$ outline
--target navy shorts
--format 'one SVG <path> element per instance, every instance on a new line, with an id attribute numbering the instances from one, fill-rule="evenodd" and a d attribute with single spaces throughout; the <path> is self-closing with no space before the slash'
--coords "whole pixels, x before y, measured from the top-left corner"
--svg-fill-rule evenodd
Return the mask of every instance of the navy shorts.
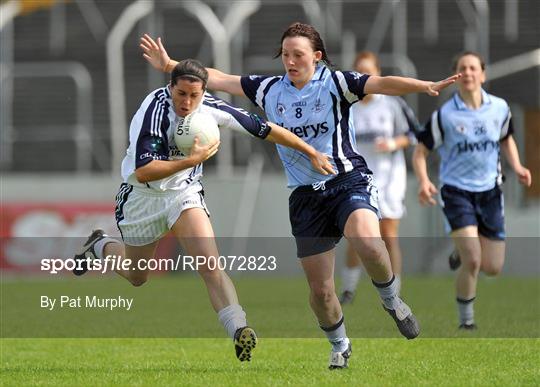
<path id="1" fill-rule="evenodd" d="M 448 185 L 444 185 L 441 189 L 441 196 L 443 203 L 443 211 L 452 231 L 471 225 L 477 226 L 479 234 L 487 238 L 495 240 L 504 240 L 505 238 L 503 195 L 498 185 L 491 190 L 480 192 L 472 192 Z"/>
<path id="2" fill-rule="evenodd" d="M 297 256 L 300 258 L 317 254 L 330 250 L 337 244 L 343 235 L 344 228 L 349 215 L 354 211 L 361 208 L 370 209 L 380 217 L 377 201 L 377 190 L 373 183 L 372 173 L 364 173 L 359 170 L 354 170 L 345 174 L 341 174 L 326 182 L 323 186 L 316 190 L 311 185 L 298 187 L 291 194 L 289 200 L 289 212 L 290 220 L 297 247 Z"/>

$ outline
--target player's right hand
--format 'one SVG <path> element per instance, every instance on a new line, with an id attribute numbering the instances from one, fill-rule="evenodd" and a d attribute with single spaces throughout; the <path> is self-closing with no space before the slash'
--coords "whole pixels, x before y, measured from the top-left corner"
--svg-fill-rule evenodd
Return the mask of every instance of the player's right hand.
<path id="1" fill-rule="evenodd" d="M 143 57 L 156 69 L 160 71 L 167 72 L 167 66 L 171 60 L 161 41 L 160 37 L 157 38 L 157 43 L 149 34 L 144 34 L 140 39 L 140 46 L 143 51 Z"/>
<path id="2" fill-rule="evenodd" d="M 336 173 L 333 166 L 330 161 L 332 157 L 323 153 L 316 151 L 315 155 L 310 158 L 311 163 L 314 168 L 321 174 L 326 175 L 330 174 L 335 175 Z"/>
<path id="3" fill-rule="evenodd" d="M 199 164 L 207 160 L 216 154 L 218 150 L 220 144 L 219 140 L 212 144 L 206 145 L 199 145 L 199 138 L 195 136 L 193 145 L 190 151 L 190 155 L 189 157 L 192 161 L 194 166 Z"/>
<path id="4" fill-rule="evenodd" d="M 457 81 L 462 75 L 463 74 L 459 73 L 437 82 L 429 82 L 427 88 L 426 93 L 431 96 L 437 96 L 439 95 L 439 91 L 449 86 Z"/>
<path id="5" fill-rule="evenodd" d="M 428 180 L 420 183 L 418 193 L 418 197 L 420 204 L 424 206 L 431 205 L 435 205 L 436 203 L 432 196 L 438 193 L 436 187 Z"/>

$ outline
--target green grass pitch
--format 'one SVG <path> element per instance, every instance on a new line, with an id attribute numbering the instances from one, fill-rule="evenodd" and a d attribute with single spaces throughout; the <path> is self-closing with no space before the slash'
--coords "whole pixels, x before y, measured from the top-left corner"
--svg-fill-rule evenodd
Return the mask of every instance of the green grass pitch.
<path id="1" fill-rule="evenodd" d="M 516 278 L 480 279 L 476 311 L 479 330 L 475 332 L 457 332 L 456 310 L 453 300 L 453 278 L 405 278 L 403 294 L 418 316 L 422 326 L 421 338 L 411 341 L 400 338 L 390 318 L 382 311 L 375 292 L 367 281 L 362 281 L 355 304 L 345 307 L 347 328 L 353 344 L 353 353 L 348 370 L 330 371 L 326 369 L 330 345 L 322 338 L 307 304 L 307 286 L 303 278 L 234 278 L 240 298 L 248 314 L 248 318 L 261 337 L 251 363 L 240 363 L 235 358 L 232 342 L 224 337 L 224 333 L 208 303 L 204 286 L 195 276 L 171 276 L 153 279 L 142 288 L 132 288 L 119 278 L 62 279 L 54 281 L 9 280 L 2 283 L 1 373 L 0 385 L 247 385 L 426 385 L 430 386 L 487 385 L 540 385 L 540 284 L 537 278 Z M 89 294 L 134 297 L 133 311 L 40 310 L 38 297 L 41 293 L 53 296 L 61 294 Z"/>
<path id="2" fill-rule="evenodd" d="M 248 385 L 337 385 L 444 385 L 448 386 L 469 385 L 538 385 L 540 360 L 537 339 L 420 339 L 410 342 L 399 339 L 353 339 L 353 355 L 348 369 L 332 371 L 326 369 L 328 345 L 323 339 L 262 339 L 251 363 L 241 363 L 236 360 L 230 341 L 223 339 L 4 339 L 2 345 L 2 384 L 18 386 L 32 384 L 55 385 L 228 385 L 233 386 Z"/>

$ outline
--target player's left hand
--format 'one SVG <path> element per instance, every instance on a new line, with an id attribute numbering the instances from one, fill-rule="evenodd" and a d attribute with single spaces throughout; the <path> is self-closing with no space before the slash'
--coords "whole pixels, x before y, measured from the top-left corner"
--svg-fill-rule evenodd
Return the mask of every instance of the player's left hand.
<path id="1" fill-rule="evenodd" d="M 437 195 L 438 191 L 431 181 L 428 179 L 424 180 L 419 183 L 418 195 L 419 203 L 423 206 L 427 206 L 436 205 L 437 203 L 433 197 L 433 195 Z"/>
<path id="2" fill-rule="evenodd" d="M 161 41 L 160 37 L 157 38 L 157 43 L 149 34 L 144 34 L 140 39 L 140 46 L 143 51 L 143 57 L 157 70 L 161 71 L 166 72 L 167 66 L 171 60 Z"/>
<path id="3" fill-rule="evenodd" d="M 522 166 L 521 166 L 515 170 L 515 172 L 518 178 L 519 182 L 523 185 L 527 187 L 530 187 L 532 182 L 532 178 L 530 170 Z"/>
<path id="4" fill-rule="evenodd" d="M 429 82 L 427 88 L 426 93 L 431 96 L 437 96 L 439 95 L 439 91 L 449 86 L 457 81 L 462 75 L 463 74 L 459 73 L 440 81 L 436 82 Z"/>
<path id="5" fill-rule="evenodd" d="M 330 161 L 332 159 L 331 156 L 324 154 L 320 152 L 316 151 L 316 153 L 312 156 L 310 158 L 312 166 L 320 173 L 324 175 L 328 175 L 330 174 L 335 175 L 336 173 Z"/>

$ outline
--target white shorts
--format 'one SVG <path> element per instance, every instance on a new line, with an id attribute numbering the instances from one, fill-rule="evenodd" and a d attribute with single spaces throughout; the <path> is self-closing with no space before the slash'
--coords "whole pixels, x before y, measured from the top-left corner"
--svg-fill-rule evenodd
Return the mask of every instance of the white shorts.
<path id="1" fill-rule="evenodd" d="M 143 246 L 158 240 L 168 232 L 178 219 L 183 211 L 190 208 L 203 208 L 209 217 L 209 212 L 204 201 L 202 186 L 200 182 L 196 181 L 182 191 L 167 191 L 161 192 L 146 188 L 135 187 L 129 184 L 123 183 L 116 197 L 116 220 L 123 239 L 126 244 L 132 246 Z"/>
<path id="2" fill-rule="evenodd" d="M 400 168 L 397 168 L 386 175 L 377 176 L 375 171 L 374 176 L 379 195 L 378 201 L 379 205 L 379 209 L 382 219 L 400 219 L 404 216 L 406 208 L 404 204 L 406 189 L 406 170 L 401 171 Z"/>

